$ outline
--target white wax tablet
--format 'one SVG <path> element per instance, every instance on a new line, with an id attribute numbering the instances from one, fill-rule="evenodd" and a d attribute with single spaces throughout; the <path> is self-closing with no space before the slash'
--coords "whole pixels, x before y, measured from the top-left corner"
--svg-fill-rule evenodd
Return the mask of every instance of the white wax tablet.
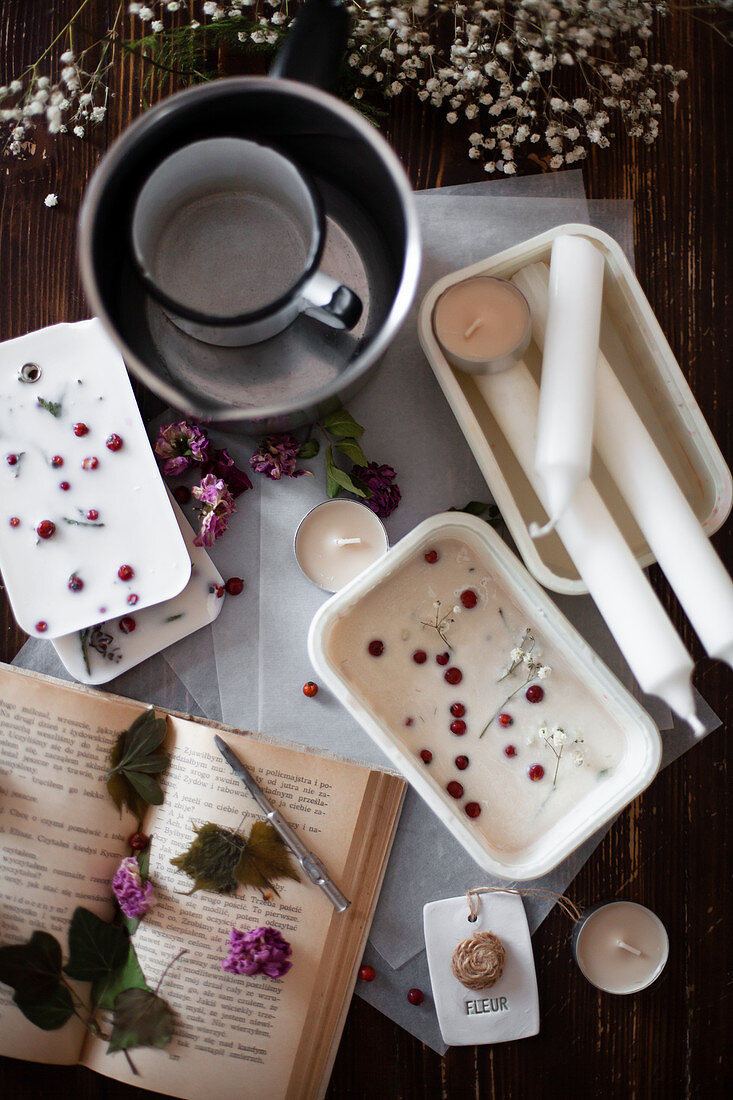
<path id="1" fill-rule="evenodd" d="M 165 601 L 184 589 L 190 574 L 190 559 L 147 437 L 123 361 L 98 320 L 49 327 L 0 345 L 0 567 L 14 614 L 22 629 L 37 636 L 52 638 Z"/>

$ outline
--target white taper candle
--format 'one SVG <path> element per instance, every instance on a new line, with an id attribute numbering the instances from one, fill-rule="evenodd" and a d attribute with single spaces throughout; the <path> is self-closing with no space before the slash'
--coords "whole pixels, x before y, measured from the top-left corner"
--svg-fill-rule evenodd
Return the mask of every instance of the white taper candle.
<path id="1" fill-rule="evenodd" d="M 733 666 L 733 582 L 682 491 L 605 356 L 599 353 L 595 416 L 595 442 L 602 460 L 618 487 L 708 654 Z M 534 341 L 542 348 L 548 319 L 548 269 L 546 264 L 535 264 L 524 268 L 514 278 L 531 305 Z"/>

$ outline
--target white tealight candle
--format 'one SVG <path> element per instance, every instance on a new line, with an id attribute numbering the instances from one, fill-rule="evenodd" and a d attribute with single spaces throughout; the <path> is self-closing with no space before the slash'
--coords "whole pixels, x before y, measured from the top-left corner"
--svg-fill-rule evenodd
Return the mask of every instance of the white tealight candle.
<path id="1" fill-rule="evenodd" d="M 436 302 L 433 315 L 433 326 L 436 337 L 447 359 L 455 366 L 470 373 L 489 373 L 504 369 L 524 353 L 530 340 L 531 322 L 529 307 L 522 293 L 509 281 L 491 276 L 474 276 L 448 287 Z"/>
<path id="2" fill-rule="evenodd" d="M 573 935 L 573 949 L 576 960 L 584 976 L 599 989 L 613 994 L 630 994 L 646 988 L 659 977 L 667 961 L 669 945 L 666 929 L 657 916 L 648 909 L 634 902 L 618 901 L 599 905 L 584 915 L 575 927 Z"/>
<path id="3" fill-rule="evenodd" d="M 314 583 L 329 592 L 337 591 L 352 580 L 387 551 L 389 543 L 384 526 L 379 518 L 366 506 L 357 501 L 337 498 L 320 503 L 306 515 L 297 529 L 294 542 L 294 552 L 301 570 Z"/>

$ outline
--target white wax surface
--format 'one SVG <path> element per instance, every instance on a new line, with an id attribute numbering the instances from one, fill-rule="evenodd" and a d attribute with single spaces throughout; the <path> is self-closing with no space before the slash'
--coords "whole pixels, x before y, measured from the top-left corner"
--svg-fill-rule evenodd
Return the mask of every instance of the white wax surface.
<path id="1" fill-rule="evenodd" d="M 519 345 L 527 330 L 529 315 L 526 302 L 511 284 L 503 280 L 486 276 L 480 276 L 465 280 L 448 288 L 436 303 L 433 321 L 436 335 L 449 357 L 478 362 L 487 362 L 507 354 Z"/>
<path id="2" fill-rule="evenodd" d="M 599 988 L 611 993 L 628 994 L 644 989 L 659 976 L 666 962 L 668 951 L 668 941 L 666 930 L 657 916 L 646 908 L 633 902 L 620 901 L 609 903 L 590 914 L 578 933 L 575 945 L 576 959 L 586 978 Z M 622 942 L 642 953 L 637 955 L 623 947 Z"/>
<path id="3" fill-rule="evenodd" d="M 365 506 L 355 501 L 346 499 L 334 499 L 325 502 L 313 509 L 303 520 L 296 535 L 295 554 L 301 569 L 312 581 L 328 591 L 336 591 L 352 580 L 387 551 L 388 545 L 385 530 L 379 518 Z M 337 543 L 339 539 L 345 540 L 360 539 L 345 545 Z"/>
<path id="4" fill-rule="evenodd" d="M 572 807 L 595 793 L 624 757 L 626 736 L 601 700 L 586 687 L 559 653 L 546 644 L 538 623 L 530 623 L 478 557 L 458 538 L 436 540 L 437 561 L 430 565 L 420 551 L 343 614 L 330 633 L 329 655 L 354 692 L 419 761 L 423 748 L 434 754 L 426 772 L 442 787 L 455 780 L 465 788 L 457 806 L 478 802 L 482 811 L 476 819 L 466 818 L 498 852 L 514 853 L 541 837 Z M 519 644 L 528 626 L 536 637 L 532 653 L 553 669 L 546 678 L 529 681 L 542 687 L 545 697 L 535 705 L 526 700 L 523 667 L 503 679 L 512 649 Z M 539 734 L 540 727 L 562 727 L 567 735 L 553 789 L 556 756 Z M 457 701 L 466 706 L 464 735 L 452 734 L 450 706 Z M 481 738 L 481 729 L 500 707 L 513 717 L 507 729 L 494 720 Z M 459 595 L 469 587 L 478 595 L 476 607 L 465 609 Z M 458 667 L 464 676 L 457 686 L 446 682 L 444 674 L 449 667 Z M 538 762 L 544 769 L 544 778 L 532 782 L 526 770 Z M 377 658 L 368 653 L 369 641 L 382 640 L 385 651 Z M 444 642 L 433 625 L 447 615 Z M 454 763 L 457 755 L 467 755 L 470 765 L 461 771 Z M 425 650 L 426 660 L 420 665 L 412 658 L 416 650 Z M 449 665 L 437 664 L 436 655 L 449 653 Z M 513 744 L 517 755 L 508 758 L 504 749 Z M 513 699 L 503 702 L 519 687 Z"/>

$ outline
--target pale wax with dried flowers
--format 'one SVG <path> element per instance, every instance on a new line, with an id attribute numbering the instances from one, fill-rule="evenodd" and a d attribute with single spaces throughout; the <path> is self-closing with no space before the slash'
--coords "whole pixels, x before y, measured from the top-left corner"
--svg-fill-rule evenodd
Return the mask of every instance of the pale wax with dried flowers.
<path id="1" fill-rule="evenodd" d="M 558 651 L 545 644 L 540 626 L 526 621 L 526 616 L 465 544 L 454 538 L 443 538 L 415 554 L 340 618 L 330 636 L 330 655 L 351 689 L 448 792 L 495 849 L 511 854 L 534 842 L 612 773 L 623 757 L 626 741 L 624 730 Z"/>

